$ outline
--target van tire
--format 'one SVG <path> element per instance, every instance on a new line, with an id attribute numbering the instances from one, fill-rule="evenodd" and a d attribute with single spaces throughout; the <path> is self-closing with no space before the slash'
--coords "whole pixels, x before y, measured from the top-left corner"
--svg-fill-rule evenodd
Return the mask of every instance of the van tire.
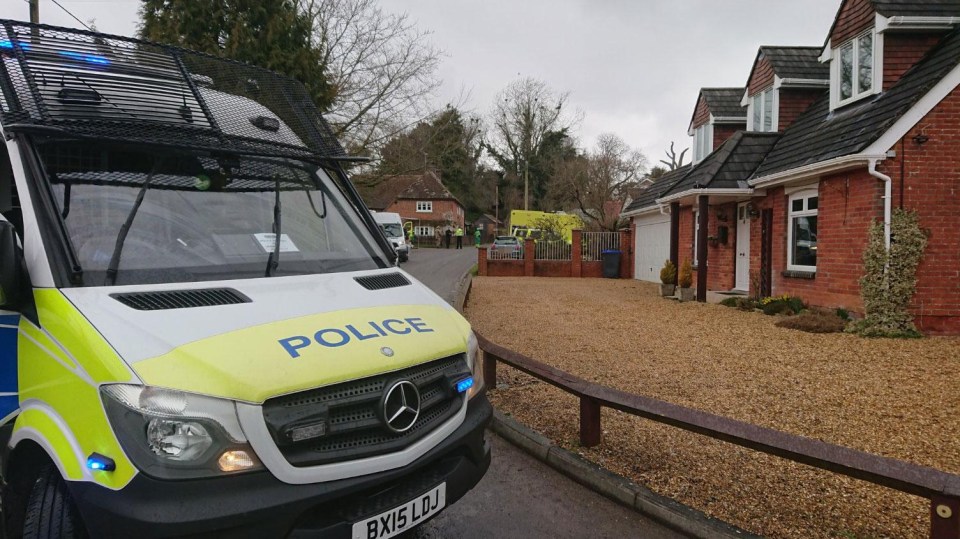
<path id="1" fill-rule="evenodd" d="M 61 477 L 56 467 L 51 464 L 42 468 L 29 494 L 24 522 L 23 539 L 53 539 L 57 538 L 76 539 L 86 538 L 87 534 L 65 482 Z"/>

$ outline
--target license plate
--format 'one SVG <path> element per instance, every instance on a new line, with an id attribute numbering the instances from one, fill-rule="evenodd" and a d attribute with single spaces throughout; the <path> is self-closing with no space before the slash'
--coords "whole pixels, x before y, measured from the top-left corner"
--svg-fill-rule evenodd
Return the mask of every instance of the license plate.
<path id="1" fill-rule="evenodd" d="M 418 525 L 445 507 L 445 483 L 442 483 L 429 491 L 418 497 L 399 506 L 375 516 L 353 524 L 351 536 L 355 539 L 385 539 L 397 535 Z"/>

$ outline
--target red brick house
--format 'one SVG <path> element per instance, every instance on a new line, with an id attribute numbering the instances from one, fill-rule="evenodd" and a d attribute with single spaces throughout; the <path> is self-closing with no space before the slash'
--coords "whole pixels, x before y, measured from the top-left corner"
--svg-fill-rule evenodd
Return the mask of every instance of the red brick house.
<path id="1" fill-rule="evenodd" d="M 427 171 L 421 174 L 392 176 L 386 178 L 371 186 L 364 186 L 363 182 L 358 182 L 358 186 L 369 209 L 376 211 L 394 212 L 399 214 L 405 223 L 411 222 L 417 238 L 433 239 L 448 228 L 464 227 L 465 212 L 463 204 L 443 185 L 438 172 Z"/>
<path id="2" fill-rule="evenodd" d="M 687 258 L 698 261 L 698 299 L 705 299 L 706 289 L 759 291 L 763 295 L 794 294 L 814 305 L 862 310 L 858 281 L 862 274 L 861 258 L 872 221 L 888 222 L 894 206 L 917 211 L 923 228 L 928 232 L 928 246 L 918 272 L 918 284 L 912 307 L 918 327 L 927 333 L 960 334 L 960 87 L 960 0 L 913 2 L 885 0 L 843 0 L 823 48 L 761 47 L 750 74 L 742 103 L 748 107 L 748 131 L 728 139 L 671 185 L 652 186 L 662 193 L 652 205 L 671 216 L 671 255 L 677 262 Z M 722 244 L 721 227 L 727 228 L 727 245 Z M 646 208 L 627 208 L 636 215 Z"/>

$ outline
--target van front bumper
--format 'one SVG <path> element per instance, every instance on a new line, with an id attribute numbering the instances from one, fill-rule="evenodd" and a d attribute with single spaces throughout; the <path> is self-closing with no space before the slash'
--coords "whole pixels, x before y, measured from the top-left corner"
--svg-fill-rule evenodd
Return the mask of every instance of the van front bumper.
<path id="1" fill-rule="evenodd" d="M 393 508 L 445 481 L 447 506 L 451 505 L 477 484 L 489 466 L 491 452 L 483 434 L 493 412 L 484 394 L 469 401 L 467 414 L 460 428 L 409 466 L 374 474 L 322 483 L 293 485 L 282 482 L 266 471 L 207 479 L 180 481 L 157 480 L 140 473 L 123 489 L 115 492 L 88 482 L 67 482 L 91 537 L 263 537 L 350 537 L 352 524 Z"/>

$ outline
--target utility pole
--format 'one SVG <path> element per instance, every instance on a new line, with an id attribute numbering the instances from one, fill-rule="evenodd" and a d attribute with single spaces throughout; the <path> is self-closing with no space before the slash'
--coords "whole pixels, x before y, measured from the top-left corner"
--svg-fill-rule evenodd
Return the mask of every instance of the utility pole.
<path id="1" fill-rule="evenodd" d="M 39 0 L 29 0 L 30 18 L 31 23 L 39 23 Z"/>
<path id="2" fill-rule="evenodd" d="M 529 169 L 529 157 L 525 159 L 524 182 L 524 210 L 529 210 L 528 203 L 528 191 Z"/>

